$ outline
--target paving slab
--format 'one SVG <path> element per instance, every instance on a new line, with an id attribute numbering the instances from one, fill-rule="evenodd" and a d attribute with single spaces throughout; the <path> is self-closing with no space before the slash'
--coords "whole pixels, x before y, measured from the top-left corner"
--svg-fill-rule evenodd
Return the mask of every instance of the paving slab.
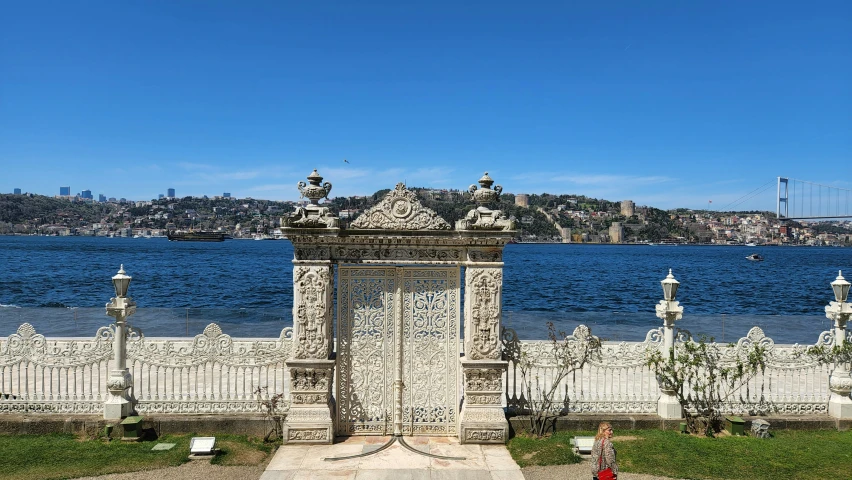
<path id="1" fill-rule="evenodd" d="M 334 445 L 284 445 L 280 447 L 262 475 L 261 480 L 443 480 L 524 480 L 523 475 L 519 466 L 514 462 L 505 446 L 499 445 L 461 445 L 455 437 L 404 437 L 405 442 L 416 450 L 444 456 L 465 457 L 465 460 L 448 460 L 430 457 L 410 451 L 397 442 L 385 450 L 362 457 L 327 462 L 326 458 L 343 457 L 357 454 L 374 452 L 393 437 L 369 436 L 339 438 Z"/>

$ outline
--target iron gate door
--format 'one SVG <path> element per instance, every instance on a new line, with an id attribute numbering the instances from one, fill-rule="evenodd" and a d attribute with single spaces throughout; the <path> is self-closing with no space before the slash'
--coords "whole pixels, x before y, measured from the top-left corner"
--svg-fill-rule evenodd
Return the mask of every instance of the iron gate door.
<path id="1" fill-rule="evenodd" d="M 376 434 L 388 435 L 394 432 L 394 419 L 401 411 L 402 435 L 437 435 L 456 436 L 457 430 L 459 391 L 459 311 L 459 267 L 384 267 L 340 266 L 338 270 L 338 347 L 336 393 L 337 403 L 337 434 L 342 435 Z M 394 392 L 394 382 L 400 376 L 402 380 L 401 400 Z"/>

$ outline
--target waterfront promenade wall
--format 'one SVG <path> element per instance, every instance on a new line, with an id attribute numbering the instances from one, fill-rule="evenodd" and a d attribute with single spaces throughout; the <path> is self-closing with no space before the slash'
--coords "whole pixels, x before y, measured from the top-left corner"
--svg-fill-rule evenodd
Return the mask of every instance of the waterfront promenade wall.
<path id="1" fill-rule="evenodd" d="M 212 323 L 196 336 L 179 338 L 149 338 L 134 329 L 127 342 L 127 365 L 133 379 L 131 393 L 136 411 L 141 415 L 178 414 L 260 415 L 264 412 L 260 401 L 282 392 L 281 411 L 286 412 L 290 375 L 285 362 L 291 355 L 292 329 L 284 328 L 277 338 L 232 338 Z M 22 324 L 14 334 L 0 339 L 0 414 L 101 415 L 110 394 L 107 386 L 114 349 L 112 327 L 102 327 L 90 338 L 44 338 L 30 324 Z M 554 402 L 560 413 L 613 414 L 656 414 L 661 390 L 646 362 L 648 352 L 662 347 L 663 328 L 651 329 L 643 342 L 602 342 L 601 354 L 561 382 Z M 755 342 L 767 348 L 767 369 L 755 378 L 726 405 L 729 412 L 746 415 L 780 414 L 828 416 L 830 365 L 820 365 L 797 353 L 810 345 L 777 345 L 756 327 L 734 344 L 718 346 L 732 359 L 737 350 Z M 509 361 L 502 402 L 509 412 L 522 412 L 528 399 L 520 384 L 519 358 L 523 354 L 534 360 L 531 374 L 543 391 L 551 386 L 555 369 L 550 341 L 522 341 L 508 328 L 503 335 L 504 358 Z M 819 334 L 814 345 L 832 345 L 832 331 Z"/>

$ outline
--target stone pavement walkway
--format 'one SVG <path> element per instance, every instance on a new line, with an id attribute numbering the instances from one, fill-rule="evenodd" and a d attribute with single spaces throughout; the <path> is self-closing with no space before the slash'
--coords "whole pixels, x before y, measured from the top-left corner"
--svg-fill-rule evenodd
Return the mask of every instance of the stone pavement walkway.
<path id="1" fill-rule="evenodd" d="M 521 469 L 511 457 L 506 447 L 502 445 L 461 445 L 457 439 L 445 437 L 405 437 L 406 442 L 415 449 L 434 454 L 445 456 L 465 457 L 465 460 L 444 460 L 417 454 L 406 449 L 398 443 L 394 443 L 390 448 L 369 456 L 339 461 L 325 461 L 325 457 L 338 457 L 373 451 L 385 444 L 392 437 L 375 437 L 362 436 L 346 438 L 332 445 L 285 445 L 279 448 L 260 480 L 384 480 L 524 480 Z"/>

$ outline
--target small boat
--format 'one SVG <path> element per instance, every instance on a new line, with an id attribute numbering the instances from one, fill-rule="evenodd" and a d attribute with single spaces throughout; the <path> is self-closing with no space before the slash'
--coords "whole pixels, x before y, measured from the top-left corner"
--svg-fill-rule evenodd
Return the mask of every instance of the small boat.
<path id="1" fill-rule="evenodd" d="M 167 238 L 171 241 L 190 241 L 213 242 L 221 242 L 225 240 L 225 232 L 201 231 L 192 231 L 184 232 L 177 231 L 167 232 Z"/>
<path id="2" fill-rule="evenodd" d="M 754 253 L 750 255 L 745 257 L 747 260 L 754 261 L 763 261 L 764 259 L 762 256 L 756 253 Z"/>
<path id="3" fill-rule="evenodd" d="M 757 245 L 754 243 L 746 243 L 745 246 L 750 247 L 754 247 Z"/>

